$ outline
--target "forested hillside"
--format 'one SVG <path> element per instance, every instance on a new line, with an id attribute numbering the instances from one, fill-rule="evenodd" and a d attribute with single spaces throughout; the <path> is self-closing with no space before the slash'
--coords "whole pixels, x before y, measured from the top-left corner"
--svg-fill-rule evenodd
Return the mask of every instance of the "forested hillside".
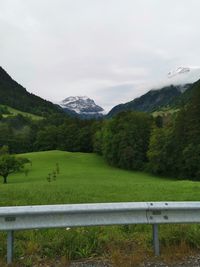
<path id="1" fill-rule="evenodd" d="M 60 107 L 35 95 L 31 94 L 24 88 L 15 81 L 0 67 L 0 147 L 4 146 L 8 146 L 11 153 L 18 153 L 36 151 L 57 149 L 69 151 L 93 152 L 93 145 L 92 145 L 95 128 L 98 123 L 92 120 L 81 120 L 75 117 L 67 115 Z M 40 115 L 41 117 L 35 116 Z"/>
<path id="2" fill-rule="evenodd" d="M 190 96 L 188 99 L 187 105 L 183 105 L 181 109 L 177 112 L 176 116 L 171 116 L 170 120 L 163 123 L 164 118 L 158 117 L 153 119 L 150 114 L 140 113 L 127 111 L 120 113 L 109 120 L 105 121 L 95 135 L 94 142 L 94 150 L 101 155 L 112 165 L 122 168 L 137 170 L 147 170 L 156 174 L 196 180 L 200 180 L 200 80 L 192 86 Z"/>
<path id="3" fill-rule="evenodd" d="M 64 113 L 62 109 L 54 104 L 26 91 L 26 89 L 11 78 L 5 70 L 1 67 L 0 68 L 0 104 L 6 105 L 20 110 L 26 112 L 31 113 L 42 116 L 46 116 L 50 114 L 57 113 Z"/>
<path id="4" fill-rule="evenodd" d="M 190 88 L 190 84 L 186 84 L 182 86 L 181 85 L 175 86 L 173 85 L 165 87 L 155 90 L 151 90 L 145 94 L 129 102 L 115 106 L 108 114 L 107 117 L 111 117 L 123 111 L 135 111 L 148 112 L 152 112 L 158 110 L 163 107 L 170 106 L 175 106 L 178 104 L 183 92 L 190 91 L 189 88 Z M 181 99 L 180 102 L 182 102 Z"/>
<path id="5" fill-rule="evenodd" d="M 170 103 L 171 107 L 177 107 L 175 108 L 179 107 L 177 108 L 183 107 L 183 106 L 188 104 L 191 100 L 193 96 L 195 90 L 197 90 L 196 87 L 198 86 L 199 82 L 200 81 L 198 81 L 194 83 L 190 85 L 189 84 L 188 90 L 186 90 L 179 96 L 181 97 L 176 98 Z"/>
<path id="6" fill-rule="evenodd" d="M 188 103 L 182 107 L 175 121 L 168 125 L 162 128 L 154 128 L 151 135 L 150 144 L 148 153 L 150 170 L 156 173 L 173 176 L 182 177 L 188 178 L 196 180 L 200 180 L 200 80 L 192 86 L 192 94 L 190 95 L 190 99 Z"/>

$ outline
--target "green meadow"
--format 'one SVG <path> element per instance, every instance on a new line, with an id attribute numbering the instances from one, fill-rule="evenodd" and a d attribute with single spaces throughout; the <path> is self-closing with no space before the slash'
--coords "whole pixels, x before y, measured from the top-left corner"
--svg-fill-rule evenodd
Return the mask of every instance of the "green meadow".
<path id="1" fill-rule="evenodd" d="M 43 117 L 33 114 L 26 112 L 21 111 L 8 106 L 2 105 L 0 105 L 0 107 L 3 106 L 1 107 L 6 107 L 7 109 L 10 113 L 11 114 L 3 114 L 4 119 L 5 118 L 15 116 L 19 114 L 23 115 L 24 117 L 28 117 L 33 120 L 39 120 L 43 119 Z"/>
<path id="2" fill-rule="evenodd" d="M 146 173 L 129 171 L 118 169 L 110 166 L 99 156 L 94 154 L 80 153 L 74 153 L 59 151 L 50 151 L 46 152 L 29 153 L 20 155 L 29 158 L 32 162 L 32 166 L 28 165 L 26 167 L 27 171 L 8 176 L 8 185 L 0 184 L 0 206 L 19 205 L 54 204 L 83 203 L 106 202 L 146 201 L 196 201 L 200 200 L 200 183 L 191 181 L 171 179 L 162 177 L 157 177 Z M 58 163 L 59 169 L 59 174 L 48 183 L 47 177 L 55 170 Z"/>
<path id="3" fill-rule="evenodd" d="M 87 203 L 112 202 L 151 201 L 200 201 L 200 183 L 184 180 L 179 180 L 162 177 L 157 177 L 146 173 L 129 171 L 118 169 L 110 166 L 99 156 L 94 154 L 80 153 L 72 153 L 60 151 L 49 151 L 47 152 L 28 153 L 19 156 L 24 156 L 28 158 L 32 161 L 32 166 L 28 164 L 25 172 L 13 174 L 8 177 L 8 184 L 0 183 L 0 206 L 25 205 L 52 204 Z M 35 231 L 22 231 L 17 233 L 15 247 L 17 259 L 23 258 L 23 263 L 19 266 L 30 266 L 35 259 L 34 256 L 51 258 L 60 257 L 66 257 L 70 259 L 74 259 L 103 256 L 113 252 L 115 248 L 126 246 L 126 244 L 138 244 L 147 250 L 151 250 L 151 226 L 140 226 L 97 227 L 89 228 L 59 229 Z M 198 226 L 161 226 L 160 237 L 162 246 L 167 246 L 173 244 L 178 244 L 184 240 L 188 245 L 196 248 L 200 246 L 200 230 Z M 6 241 L 4 233 L 0 233 L 0 238 L 2 245 L 0 248 L 0 258 L 4 259 L 6 252 Z M 49 175 L 56 171 L 56 167 L 58 173 L 55 177 L 51 176 L 51 181 L 48 180 Z"/>

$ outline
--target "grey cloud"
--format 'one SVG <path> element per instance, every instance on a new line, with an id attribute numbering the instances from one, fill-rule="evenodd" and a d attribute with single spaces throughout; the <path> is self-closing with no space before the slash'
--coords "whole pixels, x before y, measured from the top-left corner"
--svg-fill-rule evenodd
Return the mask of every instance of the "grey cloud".
<path id="1" fill-rule="evenodd" d="M 13 77 L 30 91 L 50 100 L 57 102 L 71 95 L 87 95 L 94 98 L 97 102 L 107 109 L 116 104 L 129 100 L 140 95 L 155 85 L 159 86 L 172 82 L 167 79 L 167 72 L 179 66 L 200 65 L 200 34 L 199 30 L 200 20 L 199 14 L 200 6 L 199 0 L 170 0 L 166 1 L 156 0 L 152 1 L 146 0 L 58 0 L 14 0 L 0 0 L 0 63 Z M 180 80 L 173 80 L 173 82 L 185 82 L 197 79 L 199 74 L 194 72 L 191 76 L 185 76 Z"/>

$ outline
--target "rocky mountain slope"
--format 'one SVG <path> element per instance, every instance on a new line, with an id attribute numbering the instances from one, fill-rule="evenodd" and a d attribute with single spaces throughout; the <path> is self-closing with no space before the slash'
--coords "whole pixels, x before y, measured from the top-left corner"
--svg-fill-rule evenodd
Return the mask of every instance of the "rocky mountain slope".
<path id="1" fill-rule="evenodd" d="M 103 108 L 99 106 L 91 99 L 85 96 L 71 96 L 61 101 L 63 102 L 59 103 L 60 105 L 64 110 L 67 113 L 71 112 L 71 114 L 86 118 L 93 118 L 102 117 L 103 115 Z"/>

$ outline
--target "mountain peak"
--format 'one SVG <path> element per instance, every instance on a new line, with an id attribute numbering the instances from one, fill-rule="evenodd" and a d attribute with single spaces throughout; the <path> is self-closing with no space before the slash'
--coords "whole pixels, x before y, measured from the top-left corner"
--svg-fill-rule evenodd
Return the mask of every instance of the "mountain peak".
<path id="1" fill-rule="evenodd" d="M 92 100 L 86 96 L 72 96 L 68 97 L 61 102 L 67 104 L 65 103 L 69 103 L 75 101 L 85 101 L 89 100 L 87 99 Z"/>
<path id="2" fill-rule="evenodd" d="M 60 106 L 64 109 L 70 110 L 75 112 L 81 115 L 81 114 L 86 115 L 101 115 L 101 114 L 104 110 L 104 109 L 96 104 L 94 100 L 86 96 L 72 96 L 65 98 L 61 103 L 60 101 Z"/>

